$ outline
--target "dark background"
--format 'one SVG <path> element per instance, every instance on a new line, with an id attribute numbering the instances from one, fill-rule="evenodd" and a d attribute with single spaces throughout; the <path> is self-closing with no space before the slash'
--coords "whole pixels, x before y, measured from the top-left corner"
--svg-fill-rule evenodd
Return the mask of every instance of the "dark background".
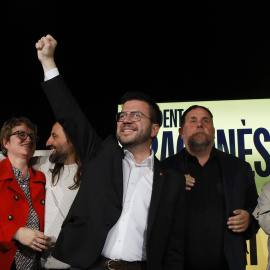
<path id="1" fill-rule="evenodd" d="M 58 68 L 90 120 L 98 129 L 100 136 L 104 137 L 115 130 L 115 115 L 120 98 L 125 91 L 130 90 L 144 91 L 160 102 L 214 100 L 270 98 L 270 35 L 269 10 L 258 1 L 164 1 L 133 0 L 117 1 L 109 0 L 67 1 L 22 1 L 14 1 L 10 0 L 2 4 L 1 29 L 1 108 L 1 123 L 13 116 L 26 116 L 38 125 L 40 140 L 36 149 L 46 149 L 45 144 L 55 119 L 39 83 L 43 80 L 43 71 L 36 55 L 35 43 L 43 36 L 49 33 L 58 41 L 55 57 Z"/>

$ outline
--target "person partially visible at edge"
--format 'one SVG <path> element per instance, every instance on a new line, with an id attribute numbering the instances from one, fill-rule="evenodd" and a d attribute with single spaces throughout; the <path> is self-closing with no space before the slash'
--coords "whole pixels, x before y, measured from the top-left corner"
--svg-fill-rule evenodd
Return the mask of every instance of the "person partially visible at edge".
<path id="1" fill-rule="evenodd" d="M 185 263 L 185 270 L 203 270 L 208 269 L 229 270 L 241 270 L 246 269 L 246 251 L 247 253 L 246 241 L 256 234 L 259 228 L 257 221 L 253 218 L 252 213 L 257 203 L 258 196 L 253 173 L 249 163 L 234 156 L 220 151 L 214 147 L 214 135 L 215 131 L 213 121 L 213 116 L 209 109 L 198 105 L 194 105 L 186 109 L 181 119 L 181 127 L 179 130 L 179 134 L 183 140 L 185 147 L 178 153 L 162 161 L 164 166 L 174 168 L 185 174 L 186 178 L 186 200 Z"/>
<path id="2" fill-rule="evenodd" d="M 269 238 L 270 232 L 270 182 L 266 182 L 263 187 L 261 191 L 261 193 L 257 201 L 257 205 L 253 213 L 253 216 L 258 220 L 259 224 L 262 229 L 268 236 L 267 246 L 268 248 L 268 258 L 267 269 L 265 270 L 270 270 L 270 236 Z"/>
<path id="3" fill-rule="evenodd" d="M 161 113 L 156 103 L 149 97 L 140 92 L 131 92 L 124 94 L 122 111 L 116 115 L 117 126 L 116 137 L 112 135 L 103 140 L 98 135 L 85 116 L 60 75 L 54 61 L 54 52 L 57 42 L 51 35 L 43 36 L 36 44 L 37 52 L 45 74 L 45 81 L 41 84 L 57 119 L 69 136 L 81 160 L 83 168 L 82 183 L 77 195 L 63 224 L 52 255 L 56 258 L 71 265 L 77 269 L 118 269 L 179 270 L 183 269 L 184 231 L 184 207 L 185 177 L 173 169 L 163 170 L 151 147 L 152 142 L 158 133 L 161 123 Z"/>
<path id="4" fill-rule="evenodd" d="M 43 173 L 35 170 L 28 164 L 35 151 L 37 138 L 37 127 L 27 117 L 14 117 L 7 120 L 3 125 L 0 136 L 3 155 L 7 158 L 0 162 L 0 262 L 1 270 L 18 269 L 40 269 L 40 257 L 42 250 L 46 250 L 50 243 L 50 238 L 43 233 L 44 223 L 45 183 L 45 177 Z"/>

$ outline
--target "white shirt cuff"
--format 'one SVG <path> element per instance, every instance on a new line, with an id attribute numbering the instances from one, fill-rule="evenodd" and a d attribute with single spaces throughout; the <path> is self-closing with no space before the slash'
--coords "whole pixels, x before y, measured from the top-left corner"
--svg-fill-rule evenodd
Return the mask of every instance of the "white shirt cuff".
<path id="1" fill-rule="evenodd" d="M 58 68 L 54 68 L 48 71 L 44 74 L 44 81 L 46 81 L 51 79 L 59 75 L 59 71 Z"/>

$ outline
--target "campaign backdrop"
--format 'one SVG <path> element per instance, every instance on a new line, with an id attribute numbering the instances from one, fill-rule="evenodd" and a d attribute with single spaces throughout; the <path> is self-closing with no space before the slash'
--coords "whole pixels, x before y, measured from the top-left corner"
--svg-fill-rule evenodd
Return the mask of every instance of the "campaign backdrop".
<path id="1" fill-rule="evenodd" d="M 155 152 L 158 159 L 162 160 L 180 151 L 184 146 L 183 142 L 179 135 L 180 122 L 183 112 L 190 106 L 195 104 L 205 106 L 212 112 L 215 131 L 215 147 L 222 151 L 232 154 L 250 163 L 254 173 L 257 188 L 259 196 L 264 184 L 269 181 L 270 169 L 270 99 L 250 99 L 246 100 L 232 100 L 212 101 L 180 102 L 158 103 L 162 112 L 163 120 L 162 126 L 157 137 L 153 143 L 152 148 Z M 265 270 L 267 265 L 268 252 L 267 245 L 267 236 L 261 228 L 255 238 L 247 242 L 248 248 L 247 260 L 248 262 L 247 270 Z M 119 105 L 117 110 L 121 111 L 121 105 Z"/>

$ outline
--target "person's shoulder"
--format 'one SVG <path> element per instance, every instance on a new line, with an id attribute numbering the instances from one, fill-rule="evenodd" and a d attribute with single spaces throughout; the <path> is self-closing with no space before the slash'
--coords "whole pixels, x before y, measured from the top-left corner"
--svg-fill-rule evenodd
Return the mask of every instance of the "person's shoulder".
<path id="1" fill-rule="evenodd" d="M 108 135 L 104 140 L 100 146 L 100 151 L 102 151 L 102 150 L 113 155 L 115 154 L 115 151 L 120 151 L 120 153 L 123 153 L 123 150 L 117 139 L 115 135 Z"/>
<path id="2" fill-rule="evenodd" d="M 251 170 L 251 167 L 250 163 L 238 157 L 228 153 L 220 151 L 221 150 L 216 149 L 216 152 L 219 160 L 222 165 L 226 168 L 230 168 L 231 172 L 231 173 L 235 173 L 235 171 L 240 171 L 245 172 Z"/>
<path id="3" fill-rule="evenodd" d="M 265 191 L 266 190 L 270 191 L 270 181 L 269 181 L 267 182 L 263 185 L 262 191 L 263 189 Z"/>
<path id="4" fill-rule="evenodd" d="M 164 161 L 168 160 L 166 161 L 172 161 L 180 159 L 184 157 L 185 150 L 183 149 L 177 153 L 166 158 L 165 157 Z"/>
<path id="5" fill-rule="evenodd" d="M 49 161 L 49 156 L 36 156 L 31 159 L 32 167 L 36 170 L 45 172 L 50 168 L 55 165 L 53 164 Z"/>
<path id="6" fill-rule="evenodd" d="M 164 172 L 167 177 L 176 179 L 174 178 L 180 179 L 178 178 L 184 177 L 184 175 L 179 169 L 175 164 L 173 161 L 175 159 L 170 159 L 169 158 L 161 161 L 158 160 L 158 166 L 160 169 L 160 170 Z M 155 164 L 157 164 L 156 162 Z"/>
<path id="7" fill-rule="evenodd" d="M 176 168 L 176 164 L 177 164 L 181 161 L 183 160 L 184 156 L 184 149 L 181 150 L 181 151 L 162 160 L 161 161 L 161 166 L 164 168 Z"/>
<path id="8" fill-rule="evenodd" d="M 11 169 L 11 164 L 8 158 L 4 158 L 0 163 L 0 169 L 2 174 L 2 170 L 4 173 L 7 169 L 7 167 L 10 167 Z"/>
<path id="9" fill-rule="evenodd" d="M 248 163 L 248 162 L 238 157 L 228 153 L 222 151 L 215 148 L 215 150 L 218 156 L 227 160 L 229 160 L 235 162 L 239 162 L 244 164 Z"/>

